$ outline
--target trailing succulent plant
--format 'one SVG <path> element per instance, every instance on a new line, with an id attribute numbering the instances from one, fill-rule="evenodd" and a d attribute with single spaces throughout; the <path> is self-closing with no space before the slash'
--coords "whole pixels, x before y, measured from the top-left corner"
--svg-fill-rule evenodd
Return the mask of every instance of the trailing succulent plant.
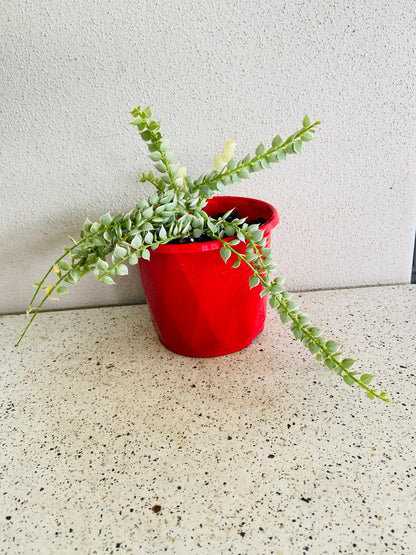
<path id="1" fill-rule="evenodd" d="M 214 158 L 214 170 L 193 180 L 188 176 L 185 168 L 176 163 L 174 154 L 169 148 L 169 141 L 162 136 L 160 122 L 152 119 L 151 107 L 143 108 L 139 106 L 131 112 L 134 118 L 131 124 L 137 128 L 148 149 L 157 174 L 152 171 L 142 174 L 141 182 L 150 182 L 156 190 L 147 200 L 141 200 L 129 213 L 112 216 L 107 212 L 96 222 L 85 221 L 78 240 L 70 238 L 74 244 L 63 250 L 63 255 L 54 262 L 40 282 L 32 283 L 36 289 L 26 313 L 33 313 L 18 341 L 18 345 L 47 299 L 56 301 L 56 296 L 67 292 L 66 284 L 75 284 L 85 275 L 91 272 L 104 284 L 114 284 L 113 276 L 128 274 L 128 264 L 136 265 L 139 258 L 149 260 L 152 252 L 160 245 L 185 238 L 190 242 L 204 236 L 222 242 L 220 254 L 225 264 L 234 253 L 234 268 L 244 263 L 251 269 L 250 288 L 262 285 L 261 296 L 268 295 L 270 306 L 278 311 L 282 324 L 289 324 L 294 337 L 302 342 L 316 358 L 338 374 L 350 386 L 356 384 L 364 390 L 370 399 L 377 398 L 390 403 L 386 392 L 372 389 L 370 384 L 374 376 L 351 370 L 356 361 L 350 358 L 344 358 L 337 341 L 325 339 L 321 329 L 313 325 L 284 287 L 284 278 L 271 276 L 277 270 L 271 256 L 271 249 L 266 248 L 266 239 L 258 224 L 251 224 L 241 217 L 232 218 L 232 211 L 216 217 L 209 216 L 203 211 L 208 201 L 216 192 L 224 193 L 228 185 L 250 177 L 251 173 L 270 168 L 271 164 L 282 162 L 288 155 L 300 153 L 303 143 L 313 139 L 319 120 L 313 123 L 307 115 L 303 118 L 302 127 L 284 141 L 278 134 L 267 149 L 262 143 L 256 148 L 254 157 L 249 154 L 239 161 L 234 158 L 234 141 L 227 141 L 222 154 Z M 51 274 L 55 279 L 55 283 L 45 284 Z M 33 303 L 43 294 L 36 308 Z M 240 244 L 246 245 L 244 249 L 235 249 Z"/>

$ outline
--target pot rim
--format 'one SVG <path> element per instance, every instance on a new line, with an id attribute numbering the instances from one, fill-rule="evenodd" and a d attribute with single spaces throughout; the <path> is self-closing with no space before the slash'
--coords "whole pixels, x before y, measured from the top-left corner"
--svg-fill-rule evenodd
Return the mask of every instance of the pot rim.
<path id="1" fill-rule="evenodd" d="M 158 246 L 151 254 L 183 254 L 208 251 L 217 250 L 222 247 L 221 241 L 215 240 L 211 241 L 179 244 L 166 244 Z M 236 208 L 238 208 L 238 203 L 244 201 L 243 204 L 249 202 L 251 206 L 254 205 L 260 206 L 269 210 L 270 211 L 270 215 L 266 222 L 259 227 L 259 229 L 269 233 L 279 223 L 279 214 L 274 206 L 264 201 L 247 197 L 231 196 L 215 196 L 208 200 L 208 203 L 217 202 L 222 200 L 226 203 L 232 201 L 236 201 Z M 234 237 L 229 237 L 224 239 L 226 242 L 231 241 Z"/>

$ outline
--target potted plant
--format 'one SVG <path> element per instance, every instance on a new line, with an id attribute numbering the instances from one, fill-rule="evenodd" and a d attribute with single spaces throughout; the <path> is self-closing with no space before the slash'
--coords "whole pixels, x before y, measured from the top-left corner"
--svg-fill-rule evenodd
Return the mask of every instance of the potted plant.
<path id="1" fill-rule="evenodd" d="M 162 135 L 160 122 L 153 119 L 150 106 L 143 109 L 139 106 L 131 112 L 134 118 L 131 124 L 137 128 L 149 151 L 149 156 L 157 172 L 150 171 L 142 174 L 141 182 L 149 182 L 156 188 L 150 198 L 142 200 L 128 213 L 112 216 L 107 212 L 96 222 L 85 221 L 78 239 L 55 261 L 40 281 L 33 284 L 36 289 L 26 313 L 33 313 L 18 341 L 18 345 L 45 302 L 67 292 L 66 284 L 75 284 L 90 271 L 104 284 L 114 284 L 113 276 L 128 274 L 128 265 L 138 266 L 153 322 L 160 339 L 170 350 L 192 356 L 217 356 L 243 348 L 263 329 L 267 297 L 270 306 L 278 311 L 282 324 L 289 324 L 295 338 L 301 341 L 317 359 L 336 372 L 350 386 L 356 384 L 366 391 L 368 397 L 390 402 L 386 392 L 372 389 L 370 384 L 374 376 L 353 371 L 354 360 L 343 356 L 338 342 L 324 338 L 321 328 L 314 326 L 285 289 L 283 277 L 272 277 L 276 267 L 272 260 L 270 246 L 270 232 L 278 221 L 277 211 L 270 205 L 253 199 L 213 195 L 225 192 L 230 184 L 249 178 L 251 174 L 281 162 L 289 155 L 299 153 L 304 142 L 312 140 L 320 121 L 313 122 L 305 115 L 300 129 L 284 140 L 278 134 L 267 149 L 262 143 L 256 148 L 254 156 L 248 155 L 239 161 L 234 158 L 234 141 L 227 141 L 221 155 L 214 157 L 214 170 L 193 180 L 187 174 L 187 170 L 176 163 L 168 141 Z M 49 276 L 55 277 L 54 283 L 47 283 Z M 43 292 L 37 307 L 33 304 Z"/>

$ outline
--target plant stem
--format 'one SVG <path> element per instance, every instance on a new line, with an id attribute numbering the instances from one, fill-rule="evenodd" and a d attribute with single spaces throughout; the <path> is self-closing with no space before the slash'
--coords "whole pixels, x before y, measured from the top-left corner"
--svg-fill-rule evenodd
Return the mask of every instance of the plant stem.
<path id="1" fill-rule="evenodd" d="M 209 187 L 211 184 L 223 179 L 223 178 L 234 175 L 243 169 L 248 168 L 253 164 L 262 160 L 275 153 L 287 147 L 303 134 L 313 129 L 321 123 L 319 120 L 307 127 L 299 130 L 279 146 L 270 148 L 269 150 L 260 155 L 254 157 L 246 163 L 240 163 L 233 169 L 229 169 L 222 173 L 220 172 L 215 176 L 209 179 L 203 180 L 191 189 L 191 194 L 198 190 L 203 186 Z"/>
<path id="2" fill-rule="evenodd" d="M 69 271 L 59 279 L 54 285 L 47 295 L 46 295 L 38 306 L 36 310 L 33 314 L 29 322 L 25 328 L 19 339 L 15 345 L 17 348 L 19 344 L 25 335 L 31 324 L 38 313 L 40 309 L 44 303 L 50 296 L 50 295 L 55 288 L 60 284 L 69 273 Z"/>
<path id="3" fill-rule="evenodd" d="M 325 353 L 326 357 L 333 361 L 334 364 L 344 373 L 361 387 L 367 391 L 370 395 L 389 403 L 392 401 L 378 394 L 359 379 L 355 377 L 354 373 L 348 371 L 337 359 L 334 355 L 319 341 L 319 337 L 314 337 L 303 324 L 302 325 L 296 315 L 291 312 L 287 307 L 286 300 L 282 301 L 280 295 L 284 292 L 283 288 L 279 294 L 272 294 L 270 291 L 270 286 L 264 278 L 261 272 L 256 269 L 251 263 L 246 260 L 245 255 L 240 253 L 227 242 L 218 235 L 209 232 L 210 235 L 221 242 L 224 246 L 230 250 L 242 261 L 249 267 L 251 271 L 259 280 L 263 286 L 278 303 L 278 309 L 283 309 L 287 316 L 292 320 L 305 336 L 308 336 L 310 340 L 317 345 L 320 351 Z M 250 243 L 255 246 L 254 242 L 250 240 Z M 263 273 L 265 270 L 263 267 Z"/>

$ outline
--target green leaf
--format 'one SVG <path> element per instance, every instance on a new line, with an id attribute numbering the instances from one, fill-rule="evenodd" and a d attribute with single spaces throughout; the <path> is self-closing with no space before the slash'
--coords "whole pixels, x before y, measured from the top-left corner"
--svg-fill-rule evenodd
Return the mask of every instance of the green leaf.
<path id="1" fill-rule="evenodd" d="M 341 345 L 341 344 L 335 341 L 331 340 L 330 340 L 326 342 L 326 349 L 331 353 L 336 353 Z"/>
<path id="2" fill-rule="evenodd" d="M 241 263 L 241 259 L 240 258 L 236 258 L 238 259 L 233 263 L 232 268 L 237 268 L 239 267 Z"/>
<path id="3" fill-rule="evenodd" d="M 131 247 L 134 249 L 137 249 L 142 246 L 143 240 L 142 241 L 142 236 L 139 234 L 134 236 L 131 243 Z"/>
<path id="4" fill-rule="evenodd" d="M 69 270 L 70 266 L 70 265 L 66 260 L 62 260 L 57 263 L 57 264 L 60 269 L 65 271 Z"/>
<path id="5" fill-rule="evenodd" d="M 235 159 L 233 158 L 227 163 L 227 166 L 230 170 L 234 170 L 236 168 L 237 164 Z"/>
<path id="6" fill-rule="evenodd" d="M 137 124 L 142 123 L 142 118 L 141 116 L 137 116 L 134 120 L 129 123 L 132 125 L 139 125 Z"/>
<path id="7" fill-rule="evenodd" d="M 204 232 L 203 230 L 198 228 L 194 228 L 192 232 L 192 234 L 194 238 L 198 238 L 202 236 Z"/>
<path id="8" fill-rule="evenodd" d="M 322 334 L 322 330 L 319 328 L 315 327 L 311 327 L 308 331 L 311 336 L 314 337 L 320 337 Z"/>
<path id="9" fill-rule="evenodd" d="M 299 139 L 294 142 L 294 149 L 296 153 L 300 153 L 302 148 L 302 141 Z"/>
<path id="10" fill-rule="evenodd" d="M 143 111 L 144 116 L 148 119 L 149 118 L 152 116 L 152 111 L 150 106 L 147 106 Z"/>
<path id="11" fill-rule="evenodd" d="M 146 260 L 150 260 L 150 251 L 148 249 L 144 249 L 141 253 L 141 257 Z"/>
<path id="12" fill-rule="evenodd" d="M 348 369 L 352 367 L 357 361 L 353 359 L 349 358 L 345 358 L 347 359 L 342 360 L 342 366 L 346 369 Z"/>
<path id="13" fill-rule="evenodd" d="M 372 392 L 368 391 L 366 391 L 367 397 L 372 400 L 376 397 L 375 396 Z"/>
<path id="14" fill-rule="evenodd" d="M 175 156 L 174 152 L 167 152 L 165 155 L 165 157 L 166 161 L 170 164 L 172 164 L 175 158 Z"/>
<path id="15" fill-rule="evenodd" d="M 307 142 L 313 140 L 314 136 L 313 135 L 310 131 L 305 131 L 301 136 L 301 140 L 305 142 Z"/>
<path id="16" fill-rule="evenodd" d="M 104 238 L 100 236 L 94 236 L 96 237 L 92 237 L 91 241 L 93 245 L 100 246 L 105 246 L 106 244 L 106 242 Z"/>
<path id="17" fill-rule="evenodd" d="M 250 289 L 251 289 L 257 286 L 260 282 L 260 280 L 257 275 L 251 275 L 249 279 L 249 281 Z"/>
<path id="18" fill-rule="evenodd" d="M 231 255 L 231 252 L 227 247 L 223 246 L 220 250 L 220 254 L 224 262 L 227 263 L 227 262 Z"/>
<path id="19" fill-rule="evenodd" d="M 325 367 L 326 366 L 331 369 L 334 369 L 336 366 L 336 364 L 332 359 L 328 358 L 324 360 Z"/>
<path id="20" fill-rule="evenodd" d="M 91 225 L 90 232 L 91 233 L 96 233 L 98 230 L 100 226 L 99 222 L 95 222 Z"/>
<path id="21" fill-rule="evenodd" d="M 237 172 L 238 174 L 238 176 L 244 179 L 245 178 L 249 178 L 250 174 L 248 170 L 246 168 L 242 168 Z"/>
<path id="22" fill-rule="evenodd" d="M 157 162 L 161 159 L 161 153 L 157 151 L 153 152 L 154 153 L 149 154 L 149 157 L 152 161 Z"/>
<path id="23" fill-rule="evenodd" d="M 312 123 L 310 117 L 306 114 L 303 119 L 302 123 L 303 127 L 307 127 L 311 126 Z"/>
<path id="24" fill-rule="evenodd" d="M 274 293 L 279 293 L 283 291 L 283 286 L 278 282 L 274 282 L 271 287 L 271 292 Z"/>
<path id="25" fill-rule="evenodd" d="M 159 231 L 159 239 L 161 240 L 165 240 L 167 238 L 167 234 L 166 230 L 162 225 Z"/>
<path id="26" fill-rule="evenodd" d="M 141 132 L 140 133 L 140 134 L 143 140 L 147 142 L 148 141 L 151 139 L 152 135 L 152 133 L 148 130 L 147 129 Z"/>
<path id="27" fill-rule="evenodd" d="M 294 148 L 294 143 L 290 143 L 285 149 L 286 153 L 289 154 L 295 154 L 296 152 Z"/>
<path id="28" fill-rule="evenodd" d="M 299 340 L 304 334 L 304 333 L 301 329 L 297 328 L 295 328 L 292 330 L 293 336 L 294 334 L 295 339 Z"/>
<path id="29" fill-rule="evenodd" d="M 108 268 L 108 263 L 105 261 L 101 259 L 100 258 L 97 262 L 97 268 L 98 268 L 103 271 L 106 271 Z"/>
<path id="30" fill-rule="evenodd" d="M 279 310 L 280 317 L 280 321 L 281 319 L 282 324 L 286 324 L 290 319 L 289 315 L 285 312 L 280 312 Z"/>
<path id="31" fill-rule="evenodd" d="M 144 242 L 148 244 L 152 243 L 153 241 L 153 233 L 149 231 L 148 231 L 145 236 L 144 238 Z"/>
<path id="32" fill-rule="evenodd" d="M 270 303 L 271 308 L 277 308 L 275 307 L 279 306 L 279 301 L 276 297 L 272 296 L 271 296 L 269 300 L 269 305 Z"/>
<path id="33" fill-rule="evenodd" d="M 354 385 L 355 381 L 349 376 L 344 374 L 343 379 L 347 385 L 351 386 Z"/>
<path id="34" fill-rule="evenodd" d="M 116 245 L 116 247 L 114 251 L 114 256 L 117 258 L 124 258 L 127 254 L 127 249 L 119 245 Z"/>
<path id="35" fill-rule="evenodd" d="M 166 173 L 166 168 L 164 164 L 160 162 L 156 162 L 158 163 L 155 163 L 155 168 L 161 173 Z"/>
<path id="36" fill-rule="evenodd" d="M 77 281 L 78 282 L 81 276 L 81 274 L 78 268 L 73 268 L 70 272 L 70 274 L 69 274 L 76 284 Z"/>
<path id="37" fill-rule="evenodd" d="M 68 288 L 64 286 L 61 286 L 57 288 L 57 293 L 59 294 L 63 294 L 68 292 Z"/>
<path id="38" fill-rule="evenodd" d="M 128 267 L 126 265 L 122 264 L 120 264 L 117 268 L 117 274 L 120 275 L 127 275 L 128 273 Z"/>
<path id="39" fill-rule="evenodd" d="M 307 316 L 303 314 L 298 314 L 297 318 L 298 318 L 299 323 L 303 326 L 304 326 L 310 323 L 310 318 Z"/>
<path id="40" fill-rule="evenodd" d="M 169 147 L 169 140 L 167 139 L 165 139 L 161 141 L 159 147 L 163 152 L 166 152 Z"/>
<path id="41" fill-rule="evenodd" d="M 272 141 L 272 146 L 276 148 L 283 144 L 283 140 L 281 136 L 279 135 L 275 136 Z"/>
<path id="42" fill-rule="evenodd" d="M 108 275 L 106 275 L 102 277 L 101 276 L 100 281 L 103 283 L 109 285 L 115 284 L 114 280 Z"/>
<path id="43" fill-rule="evenodd" d="M 112 218 L 110 214 L 111 213 L 107 213 L 100 217 L 100 223 L 103 225 L 108 225 L 112 222 Z"/>
<path id="44" fill-rule="evenodd" d="M 89 232 L 91 227 L 92 223 L 87 217 L 84 223 L 83 228 L 86 232 Z"/>
<path id="45" fill-rule="evenodd" d="M 142 214 L 143 218 L 148 219 L 152 217 L 153 213 L 153 207 L 151 206 L 142 211 Z"/>
<path id="46" fill-rule="evenodd" d="M 266 151 L 264 144 L 260 143 L 262 144 L 259 144 L 255 151 L 256 155 L 259 156 L 263 155 Z"/>
<path id="47" fill-rule="evenodd" d="M 135 252 L 131 254 L 129 258 L 129 264 L 134 265 L 136 265 L 138 262 L 138 257 L 139 259 L 138 253 Z"/>
<path id="48" fill-rule="evenodd" d="M 283 148 L 282 150 L 279 150 L 277 154 L 280 161 L 282 161 L 286 159 L 286 152 Z"/>
<path id="49" fill-rule="evenodd" d="M 140 234 L 137 234 L 133 239 L 131 242 L 131 247 L 134 249 L 138 249 L 142 244 L 142 238 Z"/>
<path id="50" fill-rule="evenodd" d="M 251 235 L 252 240 L 257 243 L 258 242 L 262 240 L 264 232 L 261 230 L 255 230 Z"/>
<path id="51" fill-rule="evenodd" d="M 368 385 L 370 384 L 374 377 L 374 375 L 367 374 L 363 374 L 360 379 L 360 380 L 363 384 Z"/>
<path id="52" fill-rule="evenodd" d="M 156 121 L 151 121 L 148 126 L 149 130 L 154 131 L 159 130 L 160 128 L 160 123 Z"/>
<path id="53" fill-rule="evenodd" d="M 247 252 L 246 253 L 245 258 L 247 262 L 251 262 L 258 259 L 258 255 L 254 252 L 251 251 Z"/>
<path id="54" fill-rule="evenodd" d="M 312 341 L 311 340 L 308 344 L 308 348 L 311 353 L 314 354 L 318 353 L 320 350 L 320 349 L 319 345 Z"/>
<path id="55" fill-rule="evenodd" d="M 217 226 L 213 223 L 211 219 L 208 219 L 207 221 L 207 225 L 210 230 L 214 233 L 218 232 L 217 231 Z"/>

